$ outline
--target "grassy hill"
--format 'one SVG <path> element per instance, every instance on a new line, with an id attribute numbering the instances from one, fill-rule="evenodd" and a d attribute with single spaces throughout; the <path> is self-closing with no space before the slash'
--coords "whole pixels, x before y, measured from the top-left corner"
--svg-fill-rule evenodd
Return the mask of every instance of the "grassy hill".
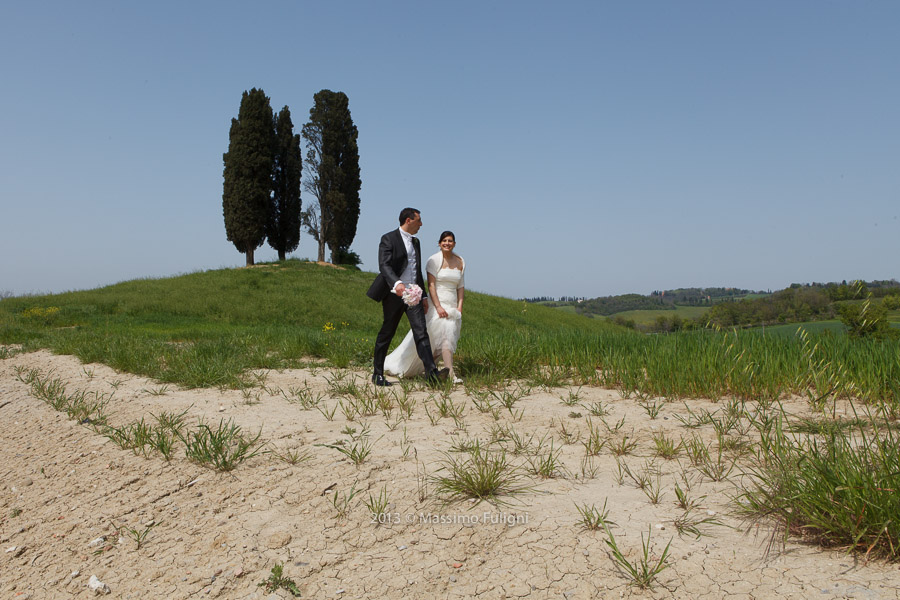
<path id="1" fill-rule="evenodd" d="M 381 306 L 364 296 L 374 274 L 321 266 L 298 260 L 247 268 L 209 271 L 162 279 L 134 280 L 94 290 L 42 296 L 11 298 L 0 301 L 0 359 L 22 349 L 48 348 L 55 352 L 74 355 L 85 362 L 101 362 L 121 370 L 189 387 L 241 387 L 254 385 L 251 369 L 296 367 L 310 364 L 369 368 L 374 338 L 381 323 Z M 706 331 L 647 336 L 600 319 L 590 319 L 553 308 L 468 291 L 464 311 L 463 333 L 455 361 L 458 372 L 468 383 L 492 385 L 513 377 L 534 385 L 596 385 L 667 398 L 740 396 L 746 398 L 777 398 L 786 393 L 805 393 L 809 390 L 811 365 L 821 365 L 864 398 L 900 404 L 900 365 L 896 362 L 900 341 L 853 340 L 846 336 L 823 335 L 804 340 L 794 335 L 768 335 L 758 331 Z M 405 322 L 394 343 L 405 334 Z"/>
<path id="2" fill-rule="evenodd" d="M 246 268 L 207 271 L 160 279 L 133 280 L 93 290 L 7 299 L 0 302 L 0 344 L 22 344 L 25 349 L 48 348 L 55 352 L 75 355 L 85 362 L 103 362 L 121 370 L 189 386 L 241 385 L 243 374 L 247 369 L 296 366 L 311 358 L 323 358 L 337 366 L 370 364 L 374 338 L 381 324 L 381 306 L 364 295 L 375 275 L 292 260 Z M 596 335 L 612 326 L 539 306 L 467 291 L 464 309 L 463 337 L 459 349 L 459 367 L 465 372 L 467 354 L 491 352 L 490 348 L 511 337 L 520 340 Z M 404 319 L 394 343 L 399 343 L 409 326 Z"/>

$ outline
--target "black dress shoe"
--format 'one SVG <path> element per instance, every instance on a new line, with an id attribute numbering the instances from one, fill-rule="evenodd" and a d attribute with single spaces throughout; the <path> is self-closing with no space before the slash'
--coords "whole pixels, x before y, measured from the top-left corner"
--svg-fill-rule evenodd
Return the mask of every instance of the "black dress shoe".
<path id="1" fill-rule="evenodd" d="M 372 376 L 371 380 L 374 385 L 380 387 L 388 387 L 394 385 L 390 381 L 386 380 L 384 376 L 376 374 Z"/>
<path id="2" fill-rule="evenodd" d="M 436 369 L 429 373 L 426 377 L 427 382 L 433 385 L 436 384 L 445 382 L 448 378 L 449 374 L 449 368 L 444 368 L 439 370 Z"/>

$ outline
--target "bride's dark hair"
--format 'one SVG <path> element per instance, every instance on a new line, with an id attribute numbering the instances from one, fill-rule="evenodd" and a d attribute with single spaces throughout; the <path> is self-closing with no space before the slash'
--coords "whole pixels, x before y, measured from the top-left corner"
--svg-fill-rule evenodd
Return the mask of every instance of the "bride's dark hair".
<path id="1" fill-rule="evenodd" d="M 449 236 L 449 237 L 453 238 L 454 243 L 455 241 L 455 236 L 453 232 L 451 231 L 445 231 L 441 233 L 441 234 L 438 241 L 441 242 L 444 238 Z"/>

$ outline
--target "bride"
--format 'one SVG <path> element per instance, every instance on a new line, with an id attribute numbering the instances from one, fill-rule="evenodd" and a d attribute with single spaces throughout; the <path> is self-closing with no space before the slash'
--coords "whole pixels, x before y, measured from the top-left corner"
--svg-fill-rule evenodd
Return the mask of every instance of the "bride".
<path id="1" fill-rule="evenodd" d="M 435 358 L 441 357 L 445 367 L 450 369 L 449 377 L 456 383 L 462 383 L 456 376 L 453 367 L 453 357 L 460 334 L 462 309 L 464 297 L 464 279 L 465 261 L 452 251 L 456 245 L 454 232 L 444 230 L 439 239 L 440 251 L 429 258 L 426 264 L 430 302 L 426 314 L 427 331 Z M 411 377 L 424 372 L 424 367 L 417 354 L 411 330 L 398 347 L 386 358 L 384 366 L 386 372 L 399 377 Z"/>

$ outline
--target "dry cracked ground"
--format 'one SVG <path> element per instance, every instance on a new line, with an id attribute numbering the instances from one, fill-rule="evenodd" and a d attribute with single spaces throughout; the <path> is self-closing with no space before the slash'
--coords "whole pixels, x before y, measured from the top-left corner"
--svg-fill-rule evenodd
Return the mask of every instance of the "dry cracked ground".
<path id="1" fill-rule="evenodd" d="M 419 386 L 406 395 L 398 385 L 376 414 L 362 417 L 342 408 L 369 396 L 363 373 L 322 368 L 257 373 L 258 386 L 249 390 L 181 389 L 67 357 L 38 351 L 0 360 L 0 598 L 88 598 L 105 592 L 117 598 L 289 598 L 288 590 L 260 587 L 278 563 L 304 598 L 781 598 L 899 598 L 899 566 L 790 541 L 773 543 L 771 524 L 750 524 L 735 515 L 733 498 L 744 481 L 741 461 L 719 482 L 702 473 L 682 447 L 671 460 L 659 456 L 654 438 L 716 440 L 712 425 L 688 428 L 689 412 L 723 414 L 723 405 L 706 400 L 641 405 L 616 391 L 593 388 L 524 388 L 516 382 L 492 395 L 458 386 L 446 397 Z M 262 451 L 226 473 L 187 460 L 180 442 L 169 461 L 153 450 L 144 455 L 120 447 L 88 423 L 79 423 L 34 395 L 27 374 L 65 383 L 67 395 L 83 391 L 108 401 L 105 410 L 113 427 L 186 410 L 186 426 L 232 420 L 246 435 L 261 432 Z M 448 457 L 462 458 L 475 441 L 493 448 L 505 447 L 525 489 L 502 504 L 444 501 L 435 478 L 445 474 Z M 580 509 L 605 506 L 610 530 L 626 559 L 639 563 L 643 539 L 650 535 L 650 561 L 657 560 L 671 540 L 667 567 L 643 590 L 614 562 L 603 531 L 586 527 Z M 679 532 L 676 485 L 697 505 Z M 597 455 L 585 460 L 591 426 L 606 442 Z M 374 519 L 365 502 L 386 496 L 385 514 Z M 358 465 L 347 456 L 354 446 L 371 451 Z M 299 399 L 321 398 L 318 408 L 305 408 Z M 413 410 L 408 418 L 397 404 L 401 396 Z M 799 413 L 805 409 L 800 401 L 787 405 Z M 91 590 L 92 577 L 106 588 Z M 744 443 L 738 431 L 734 452 Z"/>

